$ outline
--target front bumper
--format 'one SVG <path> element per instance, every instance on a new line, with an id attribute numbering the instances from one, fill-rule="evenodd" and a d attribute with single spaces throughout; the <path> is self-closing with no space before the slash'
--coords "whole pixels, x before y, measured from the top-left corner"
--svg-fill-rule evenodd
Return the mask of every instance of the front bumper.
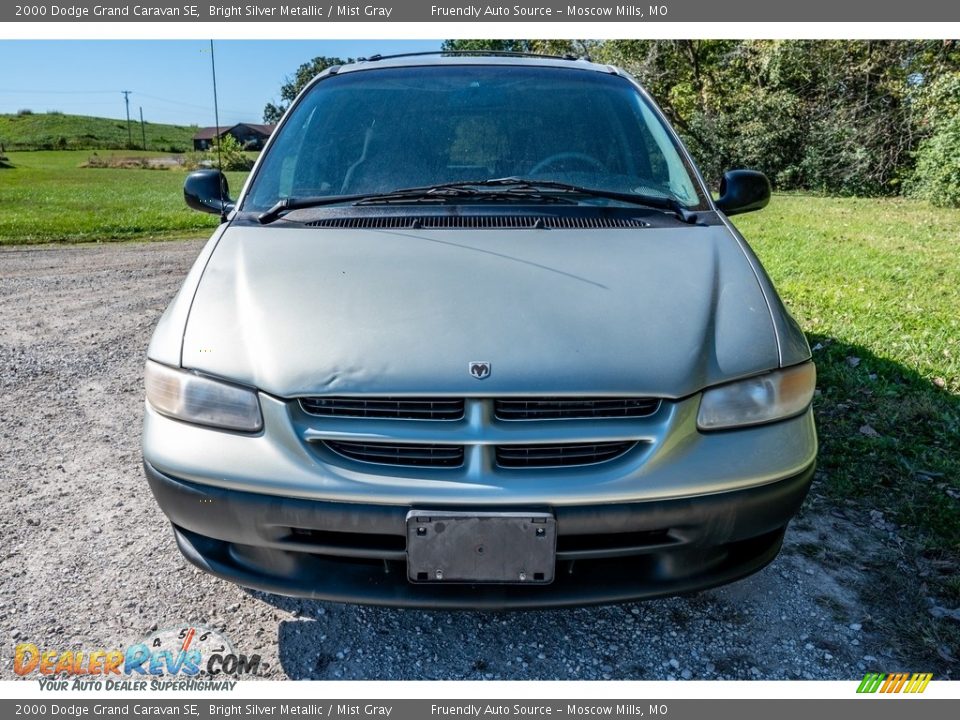
<path id="1" fill-rule="evenodd" d="M 777 555 L 787 523 L 798 510 L 813 480 L 813 461 L 799 473 L 751 487 L 680 498 L 598 504 L 541 505 L 496 505 L 495 510 L 550 510 L 557 520 L 557 574 L 550 586 L 413 584 L 407 581 L 405 567 L 406 514 L 412 508 L 480 510 L 479 506 L 445 503 L 373 504 L 309 499 L 251 492 L 179 479 L 160 471 L 145 459 L 144 468 L 153 493 L 174 526 L 178 546 L 187 559 L 206 571 L 244 586 L 275 593 L 344 602 L 398 606 L 452 608 L 536 608 L 609 603 L 687 593 L 730 582 L 760 570 Z"/>

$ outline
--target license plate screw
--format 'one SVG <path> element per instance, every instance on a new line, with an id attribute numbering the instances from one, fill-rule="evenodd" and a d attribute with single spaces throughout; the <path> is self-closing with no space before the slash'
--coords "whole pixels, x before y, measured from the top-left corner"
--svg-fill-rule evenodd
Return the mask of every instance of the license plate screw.
<path id="1" fill-rule="evenodd" d="M 545 529 L 543 528 L 537 528 L 536 531 L 536 536 L 539 537 L 544 537 L 545 535 Z"/>
<path id="2" fill-rule="evenodd" d="M 435 573 L 435 576 L 437 580 L 442 580 L 443 578 L 443 571 L 438 569 Z"/>
<path id="3" fill-rule="evenodd" d="M 426 532 L 426 527 L 422 526 L 418 527 L 416 532 L 418 536 L 425 536 L 427 531 Z"/>
<path id="4" fill-rule="evenodd" d="M 527 579 L 527 575 L 525 571 L 521 571 L 519 574 L 519 579 L 520 581 L 524 581 Z"/>

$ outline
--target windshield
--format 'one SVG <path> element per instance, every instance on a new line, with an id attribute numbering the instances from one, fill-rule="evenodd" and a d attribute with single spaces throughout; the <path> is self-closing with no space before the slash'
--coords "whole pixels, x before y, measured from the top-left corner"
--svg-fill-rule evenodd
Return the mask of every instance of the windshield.
<path id="1" fill-rule="evenodd" d="M 592 71 L 559 68 L 501 65 L 442 65 L 349 72 L 322 80 L 300 101 L 283 125 L 251 184 L 243 210 L 262 211 L 287 198 L 389 193 L 398 189 L 508 177 L 557 182 L 615 192 L 669 198 L 688 208 L 702 206 L 703 198 L 671 136 L 641 94 L 624 78 Z"/>

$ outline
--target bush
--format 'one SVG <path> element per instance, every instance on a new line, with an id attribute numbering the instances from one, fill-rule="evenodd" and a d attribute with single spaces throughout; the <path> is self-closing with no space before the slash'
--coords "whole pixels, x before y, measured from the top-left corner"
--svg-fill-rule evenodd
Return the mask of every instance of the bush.
<path id="1" fill-rule="evenodd" d="M 697 155 L 699 164 L 709 182 L 716 185 L 726 170 L 738 167 L 746 167 L 765 172 L 775 187 L 791 187 L 795 184 L 785 170 L 795 167 L 798 161 L 796 148 L 802 142 L 798 102 L 788 94 L 760 89 L 745 98 L 743 102 L 726 112 L 709 115 L 693 112 L 688 125 L 699 137 L 711 139 L 708 146 L 695 141 L 690 143 Z"/>
<path id="2" fill-rule="evenodd" d="M 32 110 L 27 108 L 22 108 L 24 109 L 20 109 L 16 112 L 17 116 L 28 116 L 33 115 L 33 111 Z"/>
<path id="3" fill-rule="evenodd" d="M 942 74 L 924 87 L 918 97 L 917 110 L 921 119 L 919 125 L 926 135 L 914 152 L 915 168 L 905 188 L 909 195 L 929 200 L 933 205 L 941 207 L 960 207 L 960 71 Z"/>
<path id="4" fill-rule="evenodd" d="M 916 154 L 916 167 L 908 189 L 911 195 L 929 200 L 933 205 L 940 207 L 960 207 L 960 116 L 954 115 L 950 120 L 942 124 L 932 136 L 921 143 Z"/>
<path id="5" fill-rule="evenodd" d="M 205 166 L 218 167 L 218 163 L 222 163 L 222 171 L 248 171 L 253 167 L 253 161 L 245 153 L 241 144 L 232 135 L 225 135 L 219 142 L 219 155 L 215 144 L 211 149 L 198 157 L 194 157 L 189 160 L 199 166 Z"/>

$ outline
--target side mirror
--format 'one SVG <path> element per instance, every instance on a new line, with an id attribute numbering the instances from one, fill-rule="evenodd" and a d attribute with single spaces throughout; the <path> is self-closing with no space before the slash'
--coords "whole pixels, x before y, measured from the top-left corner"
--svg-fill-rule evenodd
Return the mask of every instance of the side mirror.
<path id="1" fill-rule="evenodd" d="M 184 198 L 186 203 L 190 208 L 203 212 L 218 214 L 224 217 L 235 208 L 235 203 L 229 196 L 229 189 L 227 179 L 218 169 L 204 169 L 190 173 L 184 183 Z"/>
<path id="2" fill-rule="evenodd" d="M 771 194 L 771 189 L 769 181 L 763 173 L 752 170 L 738 169 L 725 172 L 720 187 L 720 197 L 715 203 L 717 207 L 728 216 L 763 209 L 769 202 Z"/>

